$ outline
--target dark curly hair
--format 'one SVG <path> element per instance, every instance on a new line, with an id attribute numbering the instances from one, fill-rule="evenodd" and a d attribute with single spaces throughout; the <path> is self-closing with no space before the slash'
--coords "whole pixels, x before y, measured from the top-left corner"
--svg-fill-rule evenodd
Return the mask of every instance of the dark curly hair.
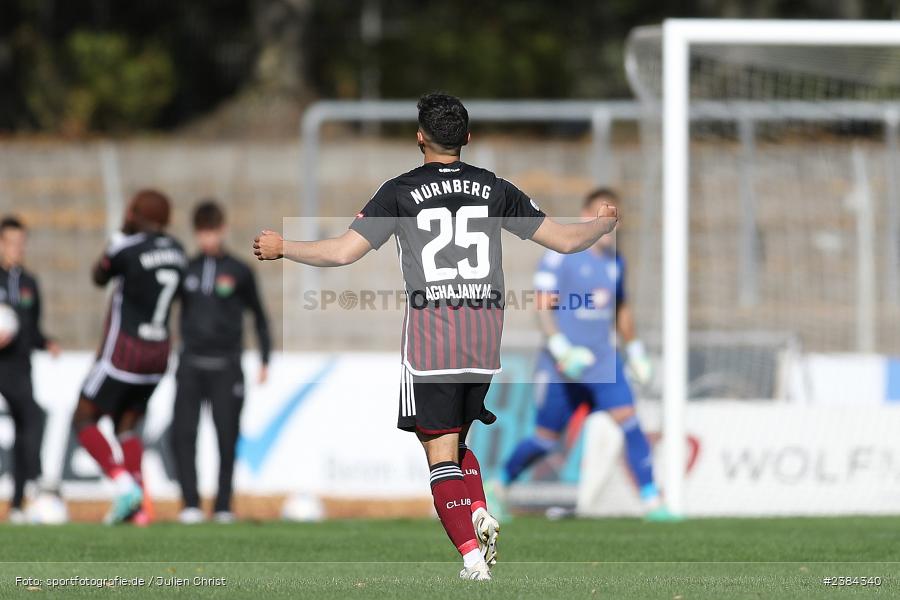
<path id="1" fill-rule="evenodd" d="M 143 230 L 148 223 L 162 228 L 167 226 L 170 220 L 171 204 L 169 198 L 163 193 L 154 189 L 144 189 L 137 192 L 130 201 L 130 217 L 133 221 L 132 225 L 136 226 L 139 230 Z"/>
<path id="2" fill-rule="evenodd" d="M 430 141 L 446 150 L 458 152 L 467 142 L 469 116 L 468 113 L 459 98 L 443 93 L 430 93 L 421 97 L 417 104 L 419 125 Z"/>

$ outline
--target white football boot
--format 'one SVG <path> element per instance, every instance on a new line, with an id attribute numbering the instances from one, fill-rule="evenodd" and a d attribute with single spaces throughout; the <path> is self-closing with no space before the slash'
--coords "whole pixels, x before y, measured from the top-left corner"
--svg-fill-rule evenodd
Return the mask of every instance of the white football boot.
<path id="1" fill-rule="evenodd" d="M 492 580 L 492 576 L 487 564 L 482 561 L 481 561 L 470 567 L 465 567 L 459 572 L 459 578 L 467 580 L 488 581 Z"/>
<path id="2" fill-rule="evenodd" d="M 473 524 L 479 545 L 486 564 L 490 567 L 494 566 L 497 562 L 497 544 L 499 535 L 500 525 L 498 521 L 484 508 L 478 508 L 472 515 Z"/>
<path id="3" fill-rule="evenodd" d="M 234 513 L 230 511 L 216 511 L 213 516 L 213 522 L 220 524 L 232 524 L 236 522 L 236 517 Z"/>
<path id="4" fill-rule="evenodd" d="M 15 525 L 23 525 L 28 523 L 28 518 L 25 511 L 19 508 L 15 508 L 9 510 L 8 516 L 8 520 L 10 524 Z"/>
<path id="5" fill-rule="evenodd" d="M 190 525 L 201 523 L 205 521 L 205 514 L 199 507 L 185 507 L 180 511 L 178 519 L 181 524 Z"/>

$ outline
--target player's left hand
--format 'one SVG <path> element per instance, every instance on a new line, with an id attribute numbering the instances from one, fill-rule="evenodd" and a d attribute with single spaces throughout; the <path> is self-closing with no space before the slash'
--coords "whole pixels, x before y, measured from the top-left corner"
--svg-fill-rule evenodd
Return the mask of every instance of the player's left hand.
<path id="1" fill-rule="evenodd" d="M 265 229 L 254 240 L 253 246 L 254 252 L 258 260 L 275 260 L 283 258 L 284 243 L 284 239 L 278 232 Z"/>
<path id="2" fill-rule="evenodd" d="M 605 202 L 599 208 L 597 216 L 598 219 L 606 219 L 606 234 L 611 233 L 615 228 L 618 222 L 618 212 L 616 206 Z"/>
<path id="3" fill-rule="evenodd" d="M 646 353 L 643 343 L 639 340 L 633 340 L 626 345 L 627 365 L 628 374 L 633 381 L 640 385 L 645 385 L 651 382 L 653 374 L 653 368 L 650 360 Z"/>
<path id="4" fill-rule="evenodd" d="M 258 379 L 257 377 L 258 384 L 262 385 L 266 383 L 268 379 L 268 365 L 261 365 L 258 374 Z"/>
<path id="5" fill-rule="evenodd" d="M 58 358 L 61 353 L 61 348 L 60 344 L 54 341 L 47 341 L 46 346 L 46 351 L 50 353 L 53 358 Z"/>

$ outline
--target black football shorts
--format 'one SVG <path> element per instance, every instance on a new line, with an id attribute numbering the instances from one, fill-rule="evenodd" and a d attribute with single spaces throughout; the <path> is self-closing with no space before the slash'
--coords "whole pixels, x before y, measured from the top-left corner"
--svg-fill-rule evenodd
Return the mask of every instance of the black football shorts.
<path id="1" fill-rule="evenodd" d="M 129 410 L 145 413 L 150 398 L 158 385 L 158 381 L 149 381 L 145 379 L 131 382 L 120 379 L 113 375 L 99 360 L 91 370 L 82 388 L 81 395 L 93 403 L 103 414 L 115 416 Z"/>
<path id="2" fill-rule="evenodd" d="M 492 375 L 467 373 L 435 376 L 416 376 L 404 367 L 402 370 L 399 405 L 398 428 L 407 431 L 416 431 L 431 435 L 460 432 L 463 427 L 477 420 L 490 425 L 496 420 L 496 416 L 485 408 L 484 402 L 490 385 Z"/>

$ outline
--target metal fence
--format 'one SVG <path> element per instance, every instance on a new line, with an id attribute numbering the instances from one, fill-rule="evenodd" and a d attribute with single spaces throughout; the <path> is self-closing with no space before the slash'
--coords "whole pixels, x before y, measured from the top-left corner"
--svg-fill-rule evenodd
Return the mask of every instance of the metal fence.
<path id="1" fill-rule="evenodd" d="M 355 214 L 382 180 L 415 165 L 421 159 L 412 141 L 357 134 L 343 126 L 334 131 L 327 126 L 371 122 L 415 123 L 415 102 L 330 102 L 312 104 L 303 117 L 300 141 L 201 141 L 178 138 L 79 143 L 60 141 L 6 141 L 0 145 L 0 210 L 21 213 L 32 229 L 30 265 L 41 277 L 46 298 L 47 328 L 71 347 L 94 348 L 102 321 L 104 296 L 87 281 L 90 263 L 101 252 L 108 229 L 118 223 L 121 199 L 139 187 L 150 185 L 166 190 L 176 202 L 174 232 L 189 241 L 189 209 L 195 200 L 217 195 L 230 211 L 231 246 L 236 254 L 249 258 L 246 245 L 258 228 L 278 226 L 284 216 L 337 217 L 326 221 L 307 218 L 303 237 L 312 237 Z M 631 266 L 631 287 L 642 330 L 652 339 L 659 326 L 660 248 L 658 125 L 654 112 L 633 102 L 475 101 L 467 103 L 475 129 L 486 123 L 583 123 L 586 135 L 549 135 L 510 138 L 491 130 L 466 149 L 467 160 L 496 170 L 539 199 L 552 214 L 575 216 L 583 193 L 595 184 L 611 184 L 621 189 L 626 200 L 620 244 Z M 757 129 L 770 119 L 874 122 L 883 138 L 865 150 L 880 198 L 873 218 L 877 226 L 879 305 L 873 313 L 853 309 L 832 316 L 846 334 L 822 340 L 821 349 L 853 349 L 860 317 L 880 331 L 896 328 L 892 306 L 897 304 L 899 200 L 898 179 L 898 105 L 851 103 L 697 103 L 692 119 L 731 123 L 738 131 L 736 147 L 700 147 L 699 152 L 729 152 L 738 170 L 737 194 L 726 203 L 714 198 L 695 197 L 698 216 L 716 203 L 737 232 L 720 259 L 733 265 L 730 284 L 736 292 L 735 306 L 755 307 L 762 277 L 758 230 L 767 224 L 766 204 L 750 181 L 768 177 L 771 167 L 756 160 Z M 281 269 L 268 264 L 257 268 L 274 320 L 281 319 L 284 300 Z M 527 286 L 540 249 L 521 250 L 507 264 L 507 279 L 514 285 Z M 339 347 L 343 332 L 339 323 L 336 328 L 290 342 L 291 348 Z M 715 328 L 724 317 L 705 307 L 701 297 L 691 308 L 693 325 Z M 807 320 L 797 317 L 797 333 L 816 348 L 816 315 L 810 313 Z M 369 340 L 376 348 L 396 347 L 392 327 L 385 324 L 383 338 Z M 533 322 L 524 318 L 511 324 L 510 333 L 533 332 Z M 800 144 L 786 150 L 802 162 L 814 149 Z M 894 352 L 898 336 L 884 336 L 875 349 Z M 726 242 L 712 237 L 700 250 L 715 254 Z M 860 271 L 859 259 L 845 267 L 847 278 Z M 855 223 L 838 223 L 834 226 L 853 236 Z M 692 261 L 702 265 L 706 257 L 692 252 Z"/>
<path id="2" fill-rule="evenodd" d="M 797 315 L 799 334 L 816 348 L 875 350 L 871 333 L 892 316 L 890 308 L 900 297 L 900 187 L 897 174 L 899 168 L 900 105 L 895 102 L 709 101 L 691 103 L 691 121 L 700 128 L 720 124 L 735 128 L 737 148 L 718 146 L 698 149 L 710 153 L 724 152 L 732 156 L 737 176 L 736 196 L 725 201 L 736 224 L 737 248 L 736 256 L 720 256 L 722 260 L 733 259 L 731 285 L 736 291 L 736 305 L 745 308 L 759 307 L 761 273 L 760 206 L 757 181 L 774 167 L 757 160 L 758 129 L 769 123 L 786 122 L 827 124 L 854 123 L 876 124 L 884 136 L 866 149 L 866 160 L 874 161 L 884 197 L 874 212 L 880 227 L 867 232 L 865 223 L 874 223 L 872 212 L 857 215 L 856 232 L 859 248 L 879 246 L 880 279 L 884 282 L 881 298 L 876 297 L 873 252 L 857 252 L 855 265 L 847 267 L 846 277 L 854 279 L 857 292 L 852 316 L 834 315 L 851 334 L 818 334 Z M 467 105 L 473 125 L 487 122 L 508 123 L 581 122 L 589 126 L 589 142 L 585 175 L 598 185 L 611 183 L 624 188 L 630 197 L 624 223 L 632 222 L 635 237 L 627 242 L 629 258 L 640 265 L 632 284 L 638 291 L 639 311 L 654 333 L 659 324 L 658 290 L 661 283 L 660 254 L 661 162 L 659 132 L 659 106 L 626 101 L 607 102 L 555 101 L 468 101 Z M 328 123 L 415 122 L 415 102 L 411 101 L 328 101 L 315 104 L 305 113 L 301 128 L 303 187 L 301 200 L 302 214 L 320 214 L 319 159 L 322 149 L 321 129 Z M 641 142 L 639 149 L 613 144 L 613 128 L 625 123 L 637 124 Z M 814 174 L 815 141 L 789 147 L 798 164 L 808 164 Z M 716 327 L 717 318 L 705 318 L 702 300 L 692 306 L 692 322 L 699 328 Z M 704 210 L 710 201 L 722 203 L 722 199 L 695 197 L 693 209 Z M 628 172 L 629 160 L 641 163 L 639 173 Z M 319 234 L 311 220 L 305 236 L 311 238 Z M 848 149 L 847 162 L 857 161 L 861 153 Z M 316 285 L 315 275 L 310 273 L 309 285 Z M 707 245 L 712 256 L 718 250 Z M 798 201 L 812 203 L 815 197 Z M 885 311 L 877 306 L 883 300 Z M 733 232 L 722 230 L 723 237 Z M 707 175 L 694 174 L 699 180 Z"/>

